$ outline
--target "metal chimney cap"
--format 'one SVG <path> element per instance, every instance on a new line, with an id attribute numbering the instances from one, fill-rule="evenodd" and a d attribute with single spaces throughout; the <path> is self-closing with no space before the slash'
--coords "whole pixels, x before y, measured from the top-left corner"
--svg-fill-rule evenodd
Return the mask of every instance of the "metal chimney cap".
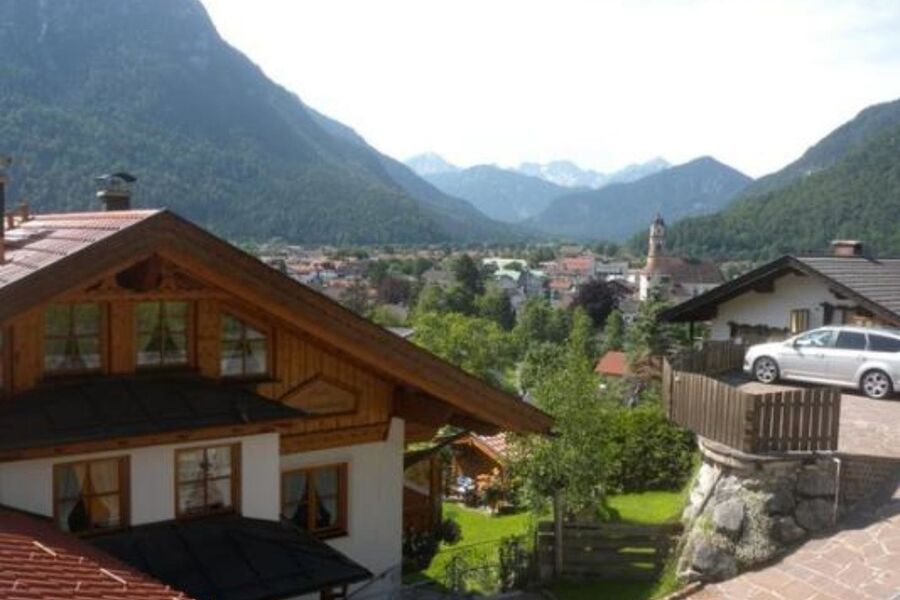
<path id="1" fill-rule="evenodd" d="M 104 190 L 109 191 L 118 191 L 123 192 L 127 191 L 131 183 L 137 182 L 137 178 L 132 174 L 125 172 L 114 172 L 96 177 L 95 181 L 101 185 Z"/>

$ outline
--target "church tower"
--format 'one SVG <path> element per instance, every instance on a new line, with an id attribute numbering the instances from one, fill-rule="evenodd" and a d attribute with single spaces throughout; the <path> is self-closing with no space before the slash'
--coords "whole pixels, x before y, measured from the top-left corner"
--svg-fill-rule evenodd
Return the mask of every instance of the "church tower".
<path id="1" fill-rule="evenodd" d="M 650 227 L 649 238 L 648 259 L 664 256 L 665 252 L 666 224 L 658 212 Z"/>

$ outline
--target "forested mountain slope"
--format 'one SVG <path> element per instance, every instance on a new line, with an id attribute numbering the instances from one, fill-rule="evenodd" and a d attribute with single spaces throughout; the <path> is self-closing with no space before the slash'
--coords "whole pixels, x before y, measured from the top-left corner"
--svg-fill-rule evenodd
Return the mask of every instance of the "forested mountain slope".
<path id="1" fill-rule="evenodd" d="M 355 142 L 328 126 L 293 94 L 269 80 L 261 70 L 219 36 L 198 0 L 155 0 L 151 2 L 126 2 L 119 0 L 0 0 L 0 152 L 16 157 L 11 198 L 26 196 L 36 210 L 83 209 L 91 205 L 93 176 L 113 170 L 128 170 L 139 176 L 137 203 L 143 206 L 167 206 L 221 234 L 236 238 L 282 237 L 297 242 L 421 242 L 496 239 L 518 236 L 506 226 L 490 221 L 465 202 L 444 196 L 360 140 Z"/>

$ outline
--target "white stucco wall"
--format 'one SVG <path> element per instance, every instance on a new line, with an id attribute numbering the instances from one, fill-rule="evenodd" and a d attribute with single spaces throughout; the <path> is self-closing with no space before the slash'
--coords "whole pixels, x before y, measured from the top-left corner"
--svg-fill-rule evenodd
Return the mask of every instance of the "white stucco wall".
<path id="1" fill-rule="evenodd" d="M 402 553 L 402 529 L 404 422 L 396 418 L 392 420 L 388 437 L 385 441 L 281 456 L 281 471 L 339 463 L 348 463 L 348 535 L 327 541 L 330 545 L 367 568 L 377 576 L 387 572 L 382 579 L 366 587 L 353 600 L 388 597 L 400 584 Z M 303 598 L 318 599 L 318 593 Z"/>
<path id="2" fill-rule="evenodd" d="M 280 516 L 279 434 L 266 434 L 98 453 L 0 463 L 0 504 L 49 517 L 53 517 L 53 465 L 86 459 L 120 456 L 130 456 L 130 478 L 131 524 L 138 525 L 175 519 L 175 449 L 220 444 L 241 443 L 241 511 L 244 516 L 263 519 L 275 520 Z"/>
<path id="3" fill-rule="evenodd" d="M 244 516 L 277 521 L 280 515 L 280 472 L 298 468 L 339 463 L 348 464 L 348 535 L 327 541 L 331 545 L 382 578 L 364 589 L 354 600 L 390 597 L 401 582 L 404 422 L 393 418 L 386 441 L 280 456 L 278 433 L 80 455 L 0 463 L 0 504 L 51 517 L 53 513 L 53 465 L 79 460 L 128 455 L 130 459 L 131 524 L 136 525 L 175 519 L 175 450 L 212 444 L 241 443 L 241 511 Z M 318 594 L 303 597 L 318 600 Z"/>
<path id="4" fill-rule="evenodd" d="M 749 291 L 718 306 L 718 314 L 711 322 L 711 340 L 728 340 L 730 335 L 730 322 L 746 325 L 764 325 L 770 327 L 787 329 L 790 325 L 790 310 L 808 309 L 810 313 L 809 327 L 813 328 L 823 325 L 824 311 L 821 303 L 840 304 L 836 298 L 822 281 L 813 277 L 788 274 L 774 281 L 774 292 L 764 293 Z"/>

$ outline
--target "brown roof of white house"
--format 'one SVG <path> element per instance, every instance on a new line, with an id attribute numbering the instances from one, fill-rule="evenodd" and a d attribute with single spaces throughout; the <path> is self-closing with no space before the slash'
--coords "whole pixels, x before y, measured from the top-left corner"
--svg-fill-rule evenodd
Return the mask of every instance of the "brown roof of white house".
<path id="1" fill-rule="evenodd" d="M 661 313 L 660 318 L 667 321 L 702 321 L 710 318 L 716 306 L 764 283 L 769 282 L 787 273 L 792 272 L 819 278 L 841 295 L 852 298 L 887 322 L 900 325 L 900 259 L 895 258 L 879 259 L 861 256 L 849 257 L 823 256 L 799 257 L 787 255 L 759 267 Z"/>

